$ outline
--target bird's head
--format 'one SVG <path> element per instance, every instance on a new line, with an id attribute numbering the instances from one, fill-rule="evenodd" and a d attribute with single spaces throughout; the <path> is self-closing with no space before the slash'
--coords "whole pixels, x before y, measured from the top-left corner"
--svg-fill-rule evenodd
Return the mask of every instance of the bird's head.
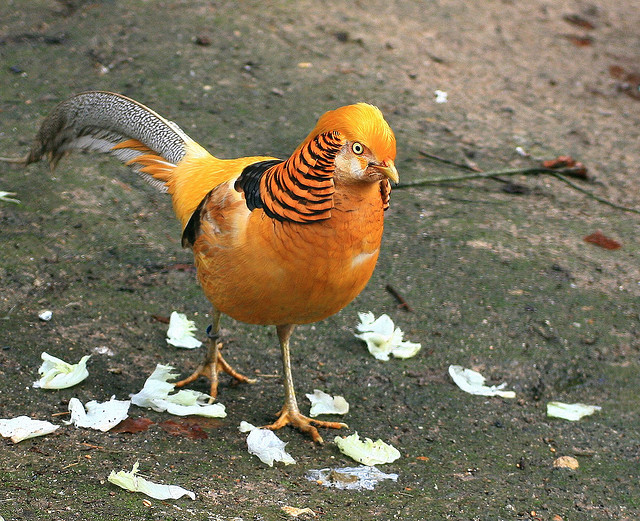
<path id="1" fill-rule="evenodd" d="M 377 107 L 364 103 L 352 104 L 326 113 L 319 119 L 314 130 L 310 133 L 305 142 L 310 140 L 322 133 L 337 131 L 344 137 L 345 143 L 336 157 L 334 178 L 343 182 L 364 181 L 374 182 L 388 178 L 395 183 L 400 179 L 394 163 L 396 155 L 396 141 L 393 132 Z"/>

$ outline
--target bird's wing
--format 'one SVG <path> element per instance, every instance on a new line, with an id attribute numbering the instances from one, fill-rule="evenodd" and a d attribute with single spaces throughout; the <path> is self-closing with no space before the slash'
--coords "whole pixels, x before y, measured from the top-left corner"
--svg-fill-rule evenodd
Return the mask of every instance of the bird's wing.
<path id="1" fill-rule="evenodd" d="M 206 220 L 216 224 L 208 229 L 221 230 L 229 226 L 230 206 L 237 212 L 243 211 L 246 219 L 249 212 L 257 211 L 265 214 L 268 219 L 304 224 L 330 219 L 333 208 L 335 157 L 344 143 L 344 137 L 339 132 L 327 132 L 317 136 L 301 146 L 285 161 L 267 157 L 244 158 L 233 160 L 218 160 L 214 167 L 224 170 L 224 176 L 219 176 L 216 188 L 207 192 L 196 202 L 192 198 L 186 206 L 190 212 L 182 212 L 176 208 L 177 192 L 174 196 L 174 206 L 178 215 L 189 216 L 183 223 L 182 246 L 193 246 L 202 229 L 202 221 Z M 188 154 L 168 184 L 173 194 L 172 184 L 183 182 L 187 176 L 177 173 L 190 162 Z M 196 194 L 196 186 L 191 190 L 182 193 Z M 201 190 L 205 187 L 201 183 L 197 189 Z M 236 204 L 238 200 L 244 201 L 241 205 Z"/>

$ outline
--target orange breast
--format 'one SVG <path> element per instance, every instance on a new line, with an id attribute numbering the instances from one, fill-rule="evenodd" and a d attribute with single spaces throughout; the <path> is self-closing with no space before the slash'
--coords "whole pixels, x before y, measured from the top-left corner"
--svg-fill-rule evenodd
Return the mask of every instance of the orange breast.
<path id="1" fill-rule="evenodd" d="M 269 218 L 260 209 L 249 213 L 243 201 L 239 200 L 219 210 L 213 221 L 203 223 L 203 233 L 193 246 L 199 280 L 207 297 L 218 310 L 240 321 L 257 324 L 298 324 L 319 321 L 339 311 L 361 292 L 373 272 L 378 256 L 383 227 L 383 206 L 377 182 L 343 187 L 337 186 L 330 218 L 324 221 L 308 224 L 277 221 Z"/>

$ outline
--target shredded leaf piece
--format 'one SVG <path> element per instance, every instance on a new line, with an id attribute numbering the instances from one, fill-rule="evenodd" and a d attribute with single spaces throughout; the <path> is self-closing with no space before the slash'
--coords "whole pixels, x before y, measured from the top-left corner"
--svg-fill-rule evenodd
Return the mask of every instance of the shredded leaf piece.
<path id="1" fill-rule="evenodd" d="M 159 500 L 178 499 L 186 495 L 195 501 L 195 494 L 179 486 L 154 483 L 136 475 L 138 471 L 139 464 L 137 461 L 133 466 L 131 473 L 123 470 L 118 472 L 112 471 L 108 477 L 108 481 L 120 487 L 133 492 L 139 492 Z"/>
<path id="2" fill-rule="evenodd" d="M 33 383 L 33 388 L 58 389 L 62 389 L 72 387 L 87 378 L 89 374 L 86 365 L 90 355 L 84 355 L 77 364 L 70 364 L 43 351 L 41 355 L 43 362 L 38 371 L 41 376 L 40 380 Z"/>
<path id="3" fill-rule="evenodd" d="M 402 340 L 404 334 L 400 328 L 396 328 L 393 322 L 389 316 L 385 314 L 376 319 L 373 313 L 369 312 L 359 313 L 360 322 L 356 329 L 361 333 L 354 335 L 365 342 L 370 353 L 378 360 L 388 361 L 391 354 L 397 358 L 409 358 L 415 356 L 421 348 L 421 344 Z"/>
<path id="4" fill-rule="evenodd" d="M 247 422 L 242 421 L 239 428 L 240 432 L 250 432 L 247 438 L 248 452 L 258 457 L 264 463 L 272 467 L 275 461 L 283 462 L 285 465 L 296 464 L 295 459 L 289 454 L 285 450 L 286 443 L 279 439 L 272 430 L 258 428 Z"/>
<path id="5" fill-rule="evenodd" d="M 395 448 L 379 439 L 374 442 L 369 437 L 361 441 L 357 432 L 347 437 L 336 436 L 334 440 L 341 452 L 358 462 L 368 466 L 393 462 L 401 457 L 399 451 Z"/>
<path id="6" fill-rule="evenodd" d="M 76 427 L 89 428 L 105 432 L 111 429 L 127 418 L 129 407 L 131 403 L 129 400 L 125 401 L 116 400 L 114 395 L 108 402 L 99 403 L 95 400 L 88 402 L 85 407 L 80 400 L 76 398 L 71 398 L 68 405 L 71 415 L 69 423 L 73 423 Z"/>
<path id="7" fill-rule="evenodd" d="M 20 200 L 14 198 L 9 196 L 13 196 L 18 195 L 14 192 L 9 192 L 0 190 L 0 201 L 13 203 L 20 204 Z"/>
<path id="8" fill-rule="evenodd" d="M 181 348 L 192 349 L 200 347 L 203 343 L 195 338 L 194 333 L 197 329 L 195 322 L 188 319 L 185 314 L 180 313 L 173 311 L 170 316 L 169 327 L 167 333 L 167 343 Z"/>
<path id="9" fill-rule="evenodd" d="M 293 517 L 297 517 L 303 514 L 311 514 L 315 518 L 316 514 L 312 509 L 308 508 L 300 508 L 289 506 L 281 506 L 281 510 Z"/>
<path id="10" fill-rule="evenodd" d="M 600 406 L 581 404 L 583 403 L 576 403 L 570 404 L 554 401 L 547 403 L 547 416 L 565 419 L 571 421 L 577 421 L 586 416 L 592 415 L 597 411 L 601 410 Z"/>
<path id="11" fill-rule="evenodd" d="M 18 443 L 23 440 L 52 433 L 59 428 L 59 425 L 55 425 L 47 421 L 37 420 L 32 419 L 26 416 L 20 416 L 10 419 L 0 419 L 0 435 L 4 437 L 10 437 L 14 443 Z"/>
<path id="12" fill-rule="evenodd" d="M 490 387 L 485 385 L 485 377 L 477 372 L 458 365 L 449 365 L 449 374 L 458 387 L 464 391 L 470 394 L 485 396 L 499 396 L 505 398 L 515 398 L 516 395 L 514 391 L 506 391 L 502 389 L 506 386 L 506 383 Z"/>
<path id="13" fill-rule="evenodd" d="M 171 372 L 174 368 L 167 365 L 158 364 L 154 371 L 146 381 L 143 388 L 140 392 L 131 395 L 131 401 L 135 406 L 150 408 L 158 412 L 167 412 L 171 414 L 180 416 L 195 415 L 216 418 L 226 417 L 225 405 L 219 403 L 208 404 L 209 396 L 201 392 L 190 390 L 181 390 L 174 394 L 170 394 L 176 386 L 168 381 L 174 379 L 177 375 Z"/>
<path id="14" fill-rule="evenodd" d="M 250 432 L 255 429 L 258 427 L 256 427 L 250 423 L 243 420 L 240 424 L 238 429 L 241 433 L 245 433 Z"/>
<path id="15" fill-rule="evenodd" d="M 435 90 L 434 92 L 435 98 L 435 102 L 438 103 L 447 103 L 448 101 L 448 93 L 445 91 L 439 90 Z"/>
<path id="16" fill-rule="evenodd" d="M 310 416 L 315 417 L 322 414 L 347 414 L 349 410 L 349 403 L 341 396 L 336 396 L 334 397 L 317 389 L 315 389 L 313 394 L 306 394 L 306 396 L 311 402 Z"/>

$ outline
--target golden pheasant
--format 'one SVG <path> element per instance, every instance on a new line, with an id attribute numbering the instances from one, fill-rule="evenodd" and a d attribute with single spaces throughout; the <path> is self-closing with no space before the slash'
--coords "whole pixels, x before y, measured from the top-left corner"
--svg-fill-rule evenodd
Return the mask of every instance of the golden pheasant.
<path id="1" fill-rule="evenodd" d="M 285 394 L 285 402 L 275 422 L 266 428 L 275 429 L 290 424 L 311 435 L 315 442 L 323 442 L 316 427 L 341 428 L 345 424 L 313 420 L 301 415 L 296 400 L 290 364 L 289 340 L 295 325 L 319 321 L 339 311 L 360 293 L 374 271 L 383 232 L 383 212 L 389 205 L 390 181 L 399 181 L 395 166 L 396 144 L 393 132 L 377 108 L 362 102 L 327 112 L 287 160 L 261 156 L 224 160 L 212 156 L 177 126 L 136 101 L 114 93 L 96 91 L 79 94 L 61 103 L 43 122 L 29 154 L 20 161 L 26 165 L 47 157 L 53 168 L 64 154 L 76 149 L 112 153 L 156 187 L 171 194 L 175 214 L 182 224 L 182 245 L 193 250 L 198 279 L 214 310 L 207 357 L 192 376 L 178 383 L 184 385 L 203 375 L 211 379 L 211 397 L 217 394 L 218 373 L 223 370 L 241 382 L 250 380 L 232 369 L 221 355 L 218 334 L 221 313 L 250 324 L 276 325 L 282 353 Z"/>

